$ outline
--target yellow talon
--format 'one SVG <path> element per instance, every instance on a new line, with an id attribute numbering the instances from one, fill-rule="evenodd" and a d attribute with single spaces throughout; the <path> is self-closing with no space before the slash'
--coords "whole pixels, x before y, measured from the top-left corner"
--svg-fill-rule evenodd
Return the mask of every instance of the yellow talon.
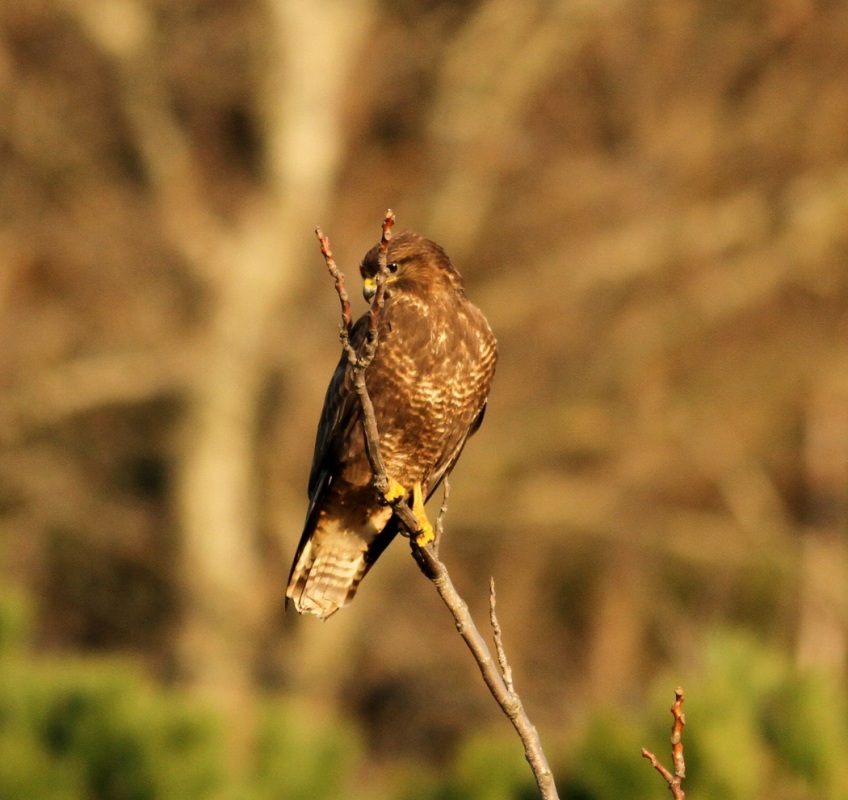
<path id="1" fill-rule="evenodd" d="M 421 524 L 421 532 L 415 537 L 416 544 L 420 547 L 424 547 L 434 541 L 435 541 L 435 532 L 428 520 L 425 519 Z"/>
<path id="2" fill-rule="evenodd" d="M 436 537 L 433 527 L 427 518 L 424 506 L 422 487 L 420 482 L 415 482 L 413 489 L 413 503 L 412 510 L 416 517 L 420 526 L 420 530 L 415 538 L 416 543 L 419 547 L 423 547 L 434 541 Z"/>
<path id="3" fill-rule="evenodd" d="M 384 495 L 385 501 L 390 504 L 396 500 L 402 498 L 406 495 L 407 491 L 405 487 L 393 479 L 390 478 L 388 487 Z"/>

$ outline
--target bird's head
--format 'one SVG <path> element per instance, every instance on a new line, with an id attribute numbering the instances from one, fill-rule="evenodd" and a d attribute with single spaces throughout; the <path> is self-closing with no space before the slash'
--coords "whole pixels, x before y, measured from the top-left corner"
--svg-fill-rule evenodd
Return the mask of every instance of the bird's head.
<path id="1" fill-rule="evenodd" d="M 401 231 L 394 235 L 389 242 L 387 256 L 386 299 L 395 291 L 411 291 L 426 294 L 443 287 L 462 288 L 462 280 L 445 252 L 438 244 L 409 231 Z M 377 291 L 377 277 L 379 270 L 379 244 L 366 254 L 359 268 L 363 279 L 363 294 L 370 303 Z"/>

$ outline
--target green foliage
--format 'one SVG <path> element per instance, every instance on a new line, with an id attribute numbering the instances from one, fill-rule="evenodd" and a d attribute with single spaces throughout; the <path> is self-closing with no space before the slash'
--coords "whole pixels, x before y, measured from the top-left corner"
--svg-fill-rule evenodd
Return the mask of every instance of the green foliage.
<path id="1" fill-rule="evenodd" d="M 479 732 L 470 736 L 460 744 L 450 765 L 437 775 L 431 774 L 425 776 L 411 765 L 404 780 L 403 800 L 533 800 L 538 797 L 538 790 L 524 756 L 521 743 L 507 726 L 504 719 L 504 725 L 498 733 Z"/>
<path id="2" fill-rule="evenodd" d="M 264 707 L 257 729 L 255 762 L 237 776 L 227 772 L 222 720 L 199 704 L 159 687 L 125 663 L 101 659 L 74 660 L 66 658 L 47 661 L 28 657 L 23 646 L 25 615 L 18 603 L 0 601 L 0 800 L 206 800 L 239 797 L 249 800 L 328 800 L 345 796 L 359 755 L 357 739 L 348 726 L 340 725 L 299 704 L 275 702 Z"/>
<path id="3" fill-rule="evenodd" d="M 0 592 L 0 656 L 20 651 L 26 640 L 26 635 L 30 621 L 30 610 L 23 595 L 5 586 Z"/>
<path id="4" fill-rule="evenodd" d="M 100 659 L 34 659 L 26 653 L 27 610 L 20 598 L 5 592 L 0 599 L 0 800 L 325 800 L 388 796 L 410 800 L 530 800 L 538 795 L 519 743 L 504 720 L 500 729 L 467 737 L 441 772 L 417 762 L 392 764 L 390 780 L 378 789 L 363 780 L 364 753 L 357 732 L 331 714 L 299 701 L 275 699 L 263 704 L 255 730 L 255 757 L 237 776 L 227 767 L 222 720 L 209 710 L 157 685 L 125 663 Z M 785 656 L 750 636 L 723 633 L 708 639 L 703 662 L 685 682 L 687 793 L 702 800 L 730 800 L 757 797 L 794 800 L 813 796 L 829 800 L 848 797 L 848 774 L 844 768 L 844 754 L 848 749 L 848 698 L 841 681 L 795 670 Z M 654 750 L 662 761 L 669 763 L 670 706 L 675 678 L 659 680 L 650 706 L 637 711 L 598 710 L 568 747 L 546 740 L 547 754 L 555 766 L 562 765 L 558 783 L 563 800 L 604 800 L 622 797 L 647 800 L 664 795 L 662 780 L 639 755 L 642 745 Z"/>
<path id="5" fill-rule="evenodd" d="M 640 750 L 646 739 L 646 731 L 625 714 L 617 714 L 610 711 L 598 713 L 588 724 L 585 734 L 568 759 L 568 768 L 560 790 L 562 800 L 598 800 L 610 798 L 622 798 L 651 797 L 657 788 L 656 779 L 640 756 Z"/>
<path id="6" fill-rule="evenodd" d="M 705 645 L 705 662 L 685 681 L 686 699 L 684 707 L 687 725 L 684 731 L 687 795 L 704 800 L 746 800 L 753 797 L 768 797 L 774 800 L 798 800 L 813 796 L 833 800 L 848 797 L 848 774 L 844 766 L 844 754 L 848 748 L 848 702 L 842 682 L 812 673 L 799 673 L 785 656 L 750 635 L 723 633 L 711 637 Z M 561 796 L 574 800 L 601 800 L 607 798 L 655 798 L 664 793 L 663 781 L 638 754 L 642 745 L 652 749 L 666 766 L 671 767 L 670 740 L 672 690 L 679 676 L 658 680 L 649 709 L 640 709 L 639 718 L 652 720 L 650 730 L 632 721 L 632 715 L 613 710 L 599 713 L 588 723 L 580 743 L 568 755 L 567 779 L 561 783 Z"/>
<path id="7" fill-rule="evenodd" d="M 457 753 L 454 770 L 454 784 L 451 797 L 457 800 L 523 800 L 537 797 L 538 793 L 524 757 L 522 745 L 505 725 L 501 735 L 483 734 L 474 735 L 464 742 Z"/>
<path id="8" fill-rule="evenodd" d="M 702 676 L 687 688 L 687 760 L 694 790 L 703 798 L 743 798 L 768 796 L 777 800 L 790 800 L 812 796 L 835 799 L 848 797 L 848 778 L 844 754 L 848 745 L 848 710 L 844 685 L 837 678 L 796 670 L 781 654 L 752 637 L 726 634 L 713 637 L 707 648 L 707 662 Z"/>
<path id="9" fill-rule="evenodd" d="M 191 800 L 211 797 L 222 778 L 220 742 L 208 717 L 165 691 L 153 690 L 142 677 L 124 665 L 102 662 L 60 662 L 42 665 L 3 656 L 4 679 L 0 691 L 0 797 L 66 800 Z"/>
<path id="10" fill-rule="evenodd" d="M 749 635 L 725 632 L 710 637 L 704 646 L 705 662 L 683 683 L 686 691 L 684 741 L 687 772 L 686 793 L 701 800 L 747 800 L 754 797 L 788 800 L 817 797 L 833 800 L 848 798 L 848 777 L 844 755 L 848 748 L 848 698 L 841 680 L 795 669 L 785 655 Z M 673 689 L 680 676 L 658 679 L 649 707 L 639 709 L 638 716 L 616 709 L 598 711 L 587 723 L 578 743 L 567 748 L 565 777 L 558 783 L 563 800 L 605 800 L 623 797 L 646 800 L 664 796 L 666 790 L 660 776 L 639 756 L 642 745 L 651 749 L 666 766 L 671 767 L 670 742 L 671 714 L 667 712 L 673 700 Z"/>
<path id="11" fill-rule="evenodd" d="M 250 800 L 333 800 L 347 795 L 345 788 L 360 758 L 360 748 L 357 736 L 350 727 L 328 718 L 317 710 L 300 703 L 275 701 L 264 706 L 258 739 L 256 772 L 251 787 Z"/>
<path id="12" fill-rule="evenodd" d="M 787 780 L 793 775 L 809 787 L 815 787 L 817 796 L 824 798 L 845 798 L 848 794 L 848 775 L 845 768 L 845 748 L 848 743 L 848 714 L 845 692 L 838 689 L 835 681 L 828 681 L 819 676 L 810 676 L 803 680 L 795 675 L 778 687 L 764 702 L 760 721 L 766 741 L 781 768 L 777 777 Z"/>

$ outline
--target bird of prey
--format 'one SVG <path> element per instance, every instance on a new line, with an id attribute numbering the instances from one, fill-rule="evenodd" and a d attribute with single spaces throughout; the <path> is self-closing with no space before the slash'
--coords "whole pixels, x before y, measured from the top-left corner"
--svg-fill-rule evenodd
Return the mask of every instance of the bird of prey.
<path id="1" fill-rule="evenodd" d="M 424 513 L 424 502 L 453 469 L 469 436 L 481 425 L 497 359 L 496 340 L 482 312 L 467 299 L 460 275 L 441 246 L 407 230 L 393 236 L 388 243 L 384 303 L 377 320 L 378 344 L 375 356 L 365 373 L 365 381 L 374 409 L 380 448 L 391 487 L 383 498 L 373 486 L 373 475 L 365 449 L 361 403 L 353 385 L 353 373 L 347 356 L 344 352 L 328 387 L 318 430 L 308 487 L 309 503 L 304 530 L 292 566 L 286 594 L 299 613 L 308 612 L 325 619 L 352 601 L 361 580 L 399 530 L 389 501 L 400 496 L 410 503 L 423 529 L 416 539 L 421 546 L 432 540 L 433 530 Z M 368 251 L 360 266 L 366 300 L 376 293 L 379 245 Z M 354 323 L 349 339 L 357 350 L 365 338 L 371 311 Z"/>

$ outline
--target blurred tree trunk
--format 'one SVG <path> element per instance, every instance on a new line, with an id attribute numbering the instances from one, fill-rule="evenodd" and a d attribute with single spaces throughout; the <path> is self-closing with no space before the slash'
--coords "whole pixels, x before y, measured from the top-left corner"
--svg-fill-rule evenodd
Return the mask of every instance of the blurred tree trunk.
<path id="1" fill-rule="evenodd" d="M 256 547 L 258 496 L 256 444 L 260 395 L 268 378 L 268 359 L 272 346 L 296 346 L 296 342 L 269 342 L 270 323 L 293 298 L 305 265 L 316 250 L 312 230 L 332 212 L 334 185 L 345 142 L 342 115 L 349 74 L 371 23 L 371 0 L 267 0 L 264 10 L 267 20 L 264 86 L 260 88 L 256 112 L 265 156 L 262 183 L 230 220 L 218 215 L 204 196 L 197 154 L 174 111 L 155 44 L 153 8 L 131 1 L 111 10 L 104 4 L 75 4 L 74 10 L 91 35 L 115 61 L 124 104 L 167 235 L 202 284 L 210 301 L 207 326 L 196 336 L 177 457 L 176 507 L 181 536 L 182 624 L 176 640 L 178 671 L 193 687 L 231 715 L 230 732 L 236 744 L 245 744 L 250 731 L 256 639 L 275 610 L 269 601 L 280 593 L 267 591 Z"/>
<path id="2" fill-rule="evenodd" d="M 636 552 L 624 547 L 612 553 L 598 582 L 595 598 L 595 609 L 588 652 L 587 675 L 587 694 L 593 704 L 614 703 L 631 692 L 635 678 L 639 673 L 641 655 L 644 649 L 644 622 L 645 570 Z"/>
<path id="3" fill-rule="evenodd" d="M 848 665 L 848 528 L 848 373 L 829 375 L 810 399 L 807 422 L 805 457 L 809 498 L 808 525 L 802 537 L 801 562 L 801 583 L 797 656 L 799 665 L 843 674 Z"/>
<path id="4" fill-rule="evenodd" d="M 203 342 L 186 418 L 179 468 L 179 513 L 182 524 L 185 610 L 178 646 L 180 665 L 197 689 L 230 707 L 235 718 L 249 723 L 256 638 L 274 611 L 268 601 L 280 593 L 263 591 L 263 573 L 255 547 L 258 500 L 256 447 L 259 401 L 267 376 L 269 322 L 293 296 L 299 273 L 315 249 L 312 229 L 330 213 L 335 179 L 344 142 L 342 116 L 344 93 L 352 65 L 369 25 L 369 2 L 269 0 L 266 13 L 272 25 L 266 81 L 259 108 L 267 155 L 268 192 L 254 208 L 246 208 L 237 229 L 220 238 L 214 281 L 215 305 L 208 334 Z M 296 346 L 296 342 L 279 342 L 276 346 Z"/>

